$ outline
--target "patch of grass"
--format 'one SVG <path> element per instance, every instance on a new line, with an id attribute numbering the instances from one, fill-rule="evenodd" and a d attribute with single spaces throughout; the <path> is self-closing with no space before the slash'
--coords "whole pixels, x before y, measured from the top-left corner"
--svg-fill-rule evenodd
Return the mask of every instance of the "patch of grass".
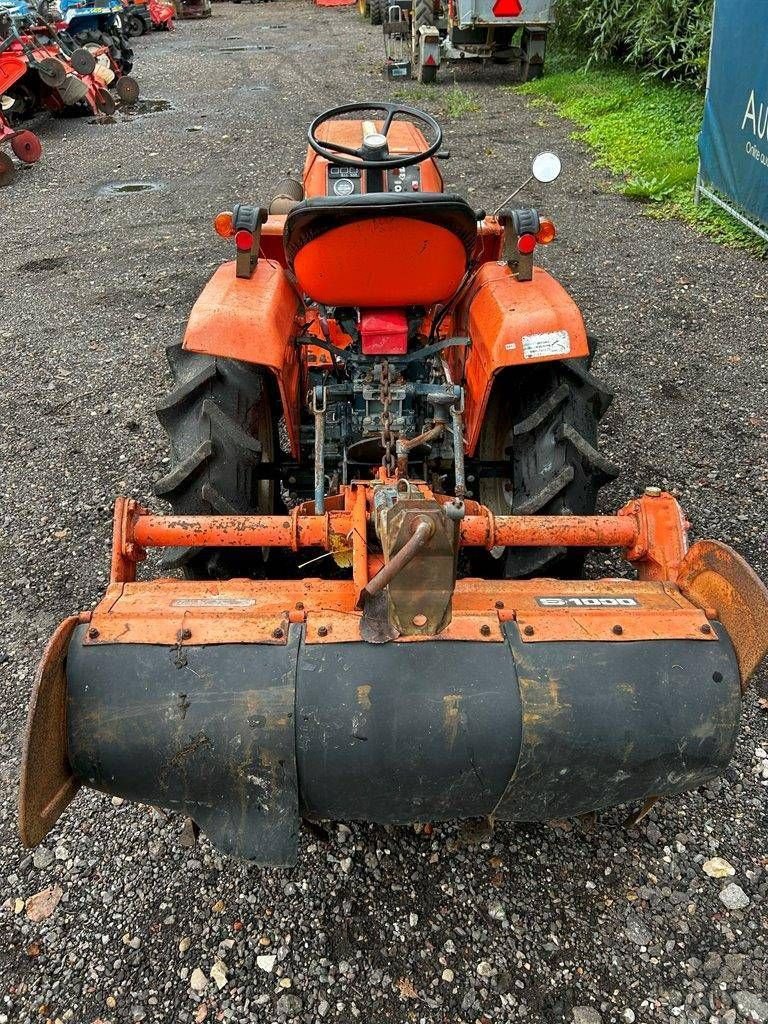
<path id="1" fill-rule="evenodd" d="M 765 247 L 758 239 L 725 213 L 705 201 L 697 208 L 693 202 L 698 163 L 697 140 L 703 113 L 703 96 L 696 91 L 683 86 L 675 87 L 650 81 L 634 70 L 608 66 L 583 68 L 577 55 L 564 52 L 548 63 L 547 75 L 516 89 L 543 102 L 554 103 L 559 113 L 580 126 L 573 136 L 584 141 L 595 151 L 598 165 L 609 169 L 620 177 L 619 191 L 627 197 L 646 203 L 653 216 L 677 216 L 694 225 L 709 237 L 764 253 Z"/>
<path id="2" fill-rule="evenodd" d="M 482 109 L 480 105 L 471 94 L 454 85 L 445 91 L 442 105 L 443 109 L 447 116 L 457 118 L 469 114 L 478 112 Z"/>
<path id="3" fill-rule="evenodd" d="M 396 97 L 412 105 L 430 107 L 442 115 L 453 118 L 458 118 L 482 110 L 481 106 L 472 94 L 455 85 L 447 88 L 441 88 L 419 85 L 409 85 L 403 87 L 395 92 Z"/>

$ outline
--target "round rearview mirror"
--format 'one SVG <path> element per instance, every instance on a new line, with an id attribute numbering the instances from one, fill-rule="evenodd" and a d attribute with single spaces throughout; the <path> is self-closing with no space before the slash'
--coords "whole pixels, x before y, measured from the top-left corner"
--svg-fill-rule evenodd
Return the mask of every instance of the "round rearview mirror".
<path id="1" fill-rule="evenodd" d="M 561 161 L 557 155 L 551 152 L 542 152 L 535 157 L 532 166 L 532 173 L 535 179 L 541 183 L 550 183 L 557 179 L 561 173 L 562 167 Z"/>

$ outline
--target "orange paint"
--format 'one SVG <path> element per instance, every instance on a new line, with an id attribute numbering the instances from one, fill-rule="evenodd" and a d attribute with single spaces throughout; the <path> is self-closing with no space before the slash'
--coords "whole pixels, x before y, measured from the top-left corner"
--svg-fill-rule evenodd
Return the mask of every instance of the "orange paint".
<path id="1" fill-rule="evenodd" d="M 465 379 L 465 447 L 470 454 L 475 453 L 486 408 L 495 376 L 506 367 L 585 356 L 590 351 L 581 313 L 573 300 L 559 283 L 544 270 L 535 267 L 532 282 L 519 282 L 506 264 L 486 263 L 477 271 L 466 297 L 462 300 L 454 322 L 454 333 L 471 337 L 472 345 L 468 351 L 452 349 L 448 357 L 455 380 Z M 526 339 L 567 331 L 568 348 L 549 355 L 541 354 L 542 349 Z"/>
<path id="2" fill-rule="evenodd" d="M 339 305 L 363 308 L 400 308 L 413 305 L 430 305 L 451 298 L 465 275 L 467 262 L 464 246 L 453 232 L 439 225 L 403 216 L 381 216 L 348 222 L 329 230 L 303 245 L 295 257 L 292 268 L 302 292 L 310 296 L 312 300 L 330 306 Z"/>
<path id="3" fill-rule="evenodd" d="M 194 305 L 184 337 L 184 348 L 190 351 L 210 354 L 257 364 L 269 369 L 277 382 L 293 456 L 299 457 L 299 356 L 294 341 L 298 328 L 299 300 L 284 270 L 262 259 L 258 264 L 251 278 L 236 278 L 234 262 L 226 263 L 217 270 Z"/>
<path id="4" fill-rule="evenodd" d="M 409 154 L 426 149 L 427 143 L 423 134 L 415 124 L 401 121 L 394 121 L 387 135 L 390 153 L 394 155 L 398 153 Z M 318 137 L 321 142 L 330 141 L 353 148 L 361 146 L 363 142 L 363 120 L 344 119 L 323 124 L 318 131 Z M 303 175 L 306 198 L 327 195 L 327 177 L 328 161 L 316 154 L 312 149 L 308 148 Z M 430 159 L 421 164 L 421 192 L 443 192 L 443 180 L 436 162 Z M 383 122 L 379 120 L 376 124 L 377 129 L 381 128 Z"/>

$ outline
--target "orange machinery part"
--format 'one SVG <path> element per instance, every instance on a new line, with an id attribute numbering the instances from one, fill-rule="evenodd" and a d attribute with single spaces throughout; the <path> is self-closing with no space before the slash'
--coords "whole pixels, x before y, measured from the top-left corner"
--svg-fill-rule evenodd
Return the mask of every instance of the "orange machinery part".
<path id="1" fill-rule="evenodd" d="M 330 548 L 330 534 L 345 534 L 352 530 L 362 533 L 364 523 L 362 501 L 358 498 L 352 512 L 332 512 L 319 516 L 172 516 L 140 515 L 135 521 L 132 538 L 140 547 L 208 546 L 223 547 L 285 547 L 294 550 L 306 547 Z M 460 542 L 462 546 L 524 546 L 631 547 L 637 540 L 638 528 L 630 517 L 594 516 L 509 516 L 495 517 L 490 514 L 483 516 L 469 516 L 460 522 Z"/>
<path id="2" fill-rule="evenodd" d="M 325 515 L 307 514 L 308 505 L 299 506 L 288 516 L 159 516 L 147 514 L 136 502 L 122 497 L 116 503 L 113 539 L 112 580 L 120 583 L 135 579 L 135 566 L 149 547 L 199 546 L 232 547 L 284 547 L 295 551 L 308 547 L 351 551 L 354 583 L 363 588 L 368 580 L 367 530 L 372 489 L 369 484 L 359 483 L 344 487 Z M 468 512 L 459 523 L 459 544 L 490 549 L 496 546 L 622 547 L 628 560 L 637 566 L 639 579 L 674 581 L 687 550 L 687 523 L 674 497 L 661 491 L 630 502 L 615 516 L 494 516 L 488 508 L 473 502 L 468 503 Z M 425 485 L 421 486 L 426 497 L 432 494 Z"/>
<path id="3" fill-rule="evenodd" d="M 394 120 L 388 134 L 389 151 L 393 155 L 398 153 L 409 154 L 427 149 L 427 143 L 422 133 L 414 123 Z M 363 141 L 363 120 L 342 120 L 328 122 L 320 127 L 318 134 L 321 141 L 330 141 L 353 148 L 361 146 Z M 308 148 L 303 174 L 306 198 L 325 196 L 327 192 L 327 177 L 328 161 Z M 421 192 L 443 192 L 443 178 L 434 159 L 421 163 Z M 382 128 L 383 121 L 374 122 L 378 131 Z"/>
<path id="4" fill-rule="evenodd" d="M 251 278 L 238 278 L 235 273 L 235 262 L 224 263 L 213 275 L 193 307 L 184 337 L 184 348 L 189 351 L 203 353 L 261 365 L 271 371 L 277 381 L 293 456 L 299 458 L 299 413 L 298 401 L 300 368 L 298 351 L 294 341 L 298 328 L 299 299 L 284 270 L 266 260 L 260 260 Z"/>
<path id="5" fill-rule="evenodd" d="M 432 305 L 450 299 L 459 287 L 467 269 L 467 258 L 463 244 L 453 232 L 439 225 L 402 217 L 393 217 L 357 220 L 332 228 L 302 246 L 293 261 L 293 269 L 301 291 L 315 301 L 328 306 L 352 306 L 367 309 Z M 418 266 L 418 274 L 408 271 Z"/>
<path id="6" fill-rule="evenodd" d="M 455 348 L 448 351 L 447 357 L 454 380 L 465 382 L 465 443 L 468 454 L 475 452 L 495 376 L 508 367 L 587 356 L 589 352 L 586 330 L 579 308 L 560 283 L 539 267 L 534 268 L 533 280 L 520 283 L 507 265 L 489 262 L 480 267 L 465 298 L 461 302 L 453 323 L 454 334 L 471 336 L 473 346 L 468 350 Z"/>

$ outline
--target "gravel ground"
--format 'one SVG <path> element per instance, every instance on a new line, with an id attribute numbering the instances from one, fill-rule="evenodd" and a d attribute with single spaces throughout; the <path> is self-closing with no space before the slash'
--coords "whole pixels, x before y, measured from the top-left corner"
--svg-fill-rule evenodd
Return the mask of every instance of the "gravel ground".
<path id="1" fill-rule="evenodd" d="M 265 198 L 282 173 L 301 168 L 306 124 L 325 105 L 392 91 L 379 74 L 380 36 L 350 9 L 324 9 L 284 0 L 264 6 L 216 4 L 213 19 L 137 42 L 137 72 L 145 97 L 168 100 L 173 108 L 96 125 L 87 119 L 44 122 L 45 160 L 2 193 L 4 240 L 0 297 L 5 384 L 0 395 L 0 543 L 3 560 L 1 633 L 0 806 L 0 1021 L 275 1021 L 452 1022 L 723 1022 L 768 1020 L 768 822 L 768 722 L 757 692 L 748 695 L 737 753 L 724 778 L 701 791 L 658 805 L 640 827 L 624 829 L 620 810 L 598 820 L 531 827 L 501 826 L 486 840 L 450 825 L 423 831 L 341 826 L 326 838 L 305 833 L 298 867 L 283 874 L 221 860 L 204 837 L 193 847 L 182 818 L 84 792 L 34 857 L 20 847 L 15 824 L 20 733 L 37 655 L 57 620 L 96 601 L 106 582 L 111 502 L 120 491 L 151 502 L 151 484 L 167 460 L 151 405 L 167 385 L 162 346 L 178 333 L 202 284 L 227 253 L 210 226 L 211 215 L 238 199 Z M 452 155 L 447 183 L 489 205 L 521 180 L 531 155 L 546 145 L 561 152 L 566 173 L 548 192 L 529 192 L 558 222 L 561 240 L 545 257 L 577 298 L 602 345 L 594 367 L 618 393 L 605 425 L 604 447 L 626 470 L 603 500 L 607 511 L 650 482 L 675 489 L 699 534 L 730 541 L 768 577 L 765 522 L 768 493 L 768 288 L 764 263 L 704 240 L 676 223 L 649 220 L 638 207 L 611 193 L 563 122 L 504 89 L 500 68 L 458 77 L 480 110 L 444 120 Z M 110 181 L 157 181 L 160 190 L 121 196 L 98 193 Z M 446 85 L 434 91 L 406 90 L 437 113 L 448 96 Z"/>

